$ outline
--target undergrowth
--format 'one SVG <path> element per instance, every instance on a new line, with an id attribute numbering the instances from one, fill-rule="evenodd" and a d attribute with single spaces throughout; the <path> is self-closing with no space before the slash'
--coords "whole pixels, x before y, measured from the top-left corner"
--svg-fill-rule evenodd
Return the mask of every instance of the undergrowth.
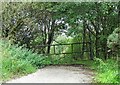
<path id="1" fill-rule="evenodd" d="M 98 59 L 97 57 L 96 62 L 98 64 L 97 68 L 95 68 L 97 72 L 97 74 L 95 78 L 95 81 L 99 83 L 120 83 L 120 79 L 119 72 L 120 69 L 118 67 L 118 61 L 112 60 L 113 59 L 109 59 L 105 61 L 101 60 L 103 59 Z"/>
<path id="2" fill-rule="evenodd" d="M 49 56 L 38 55 L 37 53 L 33 53 L 33 51 L 27 49 L 22 47 L 23 46 L 11 45 L 11 43 L 1 40 L 0 41 L 0 71 L 1 69 L 0 76 L 0 80 L 7 80 L 13 78 L 17 76 L 25 75 L 36 71 L 37 68 L 40 68 L 50 64 L 54 65 L 58 64 L 56 65 L 64 64 L 65 65 L 75 64 L 84 65 L 96 71 L 95 82 L 96 83 L 119 83 L 120 77 L 119 78 L 118 67 L 118 62 L 114 60 L 110 59 L 106 60 L 107 61 L 97 58 L 94 59 L 96 60 L 74 60 L 73 57 L 68 56 L 67 58 L 66 55 L 63 59 L 61 56 L 61 58 L 57 56 L 57 57 L 54 56 L 50 57 L 52 56 L 47 57 Z"/>
<path id="3" fill-rule="evenodd" d="M 0 80 L 5 81 L 10 79 L 16 77 L 23 75 L 24 75 L 35 72 L 37 68 L 40 68 L 46 65 L 49 65 L 51 63 L 48 57 L 46 56 L 36 54 L 38 53 L 33 53 L 32 51 L 22 47 L 22 46 L 13 45 L 9 42 L 1 40 L 0 41 L 0 66 L 1 66 L 0 69 Z"/>
<path id="4" fill-rule="evenodd" d="M 120 69 L 118 67 L 118 61 L 117 61 L 113 59 L 103 60 L 99 58 L 95 58 L 94 60 L 75 60 L 71 57 L 64 57 L 66 58 L 62 58 L 57 60 L 57 57 L 55 62 L 54 60 L 54 64 L 57 65 L 81 65 L 85 66 L 85 67 L 90 69 L 94 71 L 95 73 L 95 77 L 93 81 L 93 83 L 112 83 L 117 84 L 115 83 L 120 83 L 120 78 L 118 69 L 119 71 Z"/>

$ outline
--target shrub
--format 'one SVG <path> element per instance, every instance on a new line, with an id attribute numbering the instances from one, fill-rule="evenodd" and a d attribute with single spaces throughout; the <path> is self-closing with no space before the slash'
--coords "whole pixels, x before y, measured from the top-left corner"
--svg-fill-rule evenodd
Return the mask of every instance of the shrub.
<path id="1" fill-rule="evenodd" d="M 115 50 L 115 49 L 119 49 L 120 47 L 120 28 L 116 28 L 113 32 L 113 33 L 109 35 L 107 41 L 108 47 Z"/>
<path id="2" fill-rule="evenodd" d="M 2 44 L 2 50 L 5 52 L 1 52 L 4 54 L 4 58 L 6 56 L 7 57 L 12 56 L 12 58 L 15 58 L 24 60 L 30 63 L 34 66 L 39 67 L 43 67 L 41 66 L 45 64 L 45 60 L 47 61 L 48 59 L 48 56 L 44 56 L 41 54 L 33 53 L 33 51 L 31 50 L 27 50 L 29 49 L 24 48 L 21 46 L 16 45 L 12 45 L 9 43 L 4 42 L 6 41 L 2 41 L 1 46 Z M 46 62 L 46 64 L 47 63 L 49 62 Z"/>
<path id="3" fill-rule="evenodd" d="M 0 56 L 1 60 L 0 61 L 0 66 L 2 63 L 2 67 L 1 65 L 0 69 L 2 72 L 0 73 L 1 77 L 0 79 L 6 80 L 12 78 L 16 76 L 23 75 L 30 73 L 35 72 L 38 67 L 42 67 L 49 64 L 50 63 L 48 57 L 46 56 L 36 54 L 38 53 L 33 53 L 32 51 L 22 47 L 21 45 L 20 47 L 17 45 L 13 45 L 9 42 L 2 40 L 0 40 Z"/>
<path id="4" fill-rule="evenodd" d="M 119 79 L 118 70 L 118 62 L 114 61 L 115 60 L 110 60 L 104 61 L 100 59 L 99 60 L 97 57 L 96 62 L 98 66 L 96 69 L 97 71 L 98 72 L 95 80 L 100 83 L 119 83 Z"/>
<path id="5" fill-rule="evenodd" d="M 36 71 L 36 68 L 31 65 L 30 63 L 23 60 L 21 60 L 13 58 L 3 58 L 2 61 L 2 70 L 1 68 L 2 73 L 1 78 L 2 76 L 2 80 L 6 80 L 14 77 L 17 76 L 28 74 Z"/>

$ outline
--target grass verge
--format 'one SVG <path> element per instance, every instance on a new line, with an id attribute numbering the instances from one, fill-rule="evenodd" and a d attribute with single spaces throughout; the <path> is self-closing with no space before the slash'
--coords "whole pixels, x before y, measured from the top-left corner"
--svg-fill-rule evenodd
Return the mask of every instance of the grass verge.
<path id="1" fill-rule="evenodd" d="M 9 41 L 0 40 L 0 76 L 1 74 L 0 79 L 0 81 L 4 82 L 5 81 L 12 79 L 16 77 L 18 77 L 32 73 L 36 71 L 37 69 L 49 64 L 49 60 L 47 56 L 39 55 L 37 53 L 33 53 L 32 51 L 22 47 L 21 45 L 21 47 L 16 45 L 12 45 Z"/>
<path id="2" fill-rule="evenodd" d="M 58 59 L 57 61 L 57 58 L 53 64 L 56 65 L 82 65 L 86 68 L 88 68 L 94 71 L 95 73 L 95 77 L 93 81 L 93 83 L 113 83 L 115 84 L 118 83 L 116 84 L 120 83 L 120 79 L 119 72 L 120 69 L 118 67 L 118 59 L 117 61 L 113 59 L 104 60 L 97 58 L 96 58 L 93 60 L 75 60 L 71 57 L 64 57 L 66 58 Z"/>

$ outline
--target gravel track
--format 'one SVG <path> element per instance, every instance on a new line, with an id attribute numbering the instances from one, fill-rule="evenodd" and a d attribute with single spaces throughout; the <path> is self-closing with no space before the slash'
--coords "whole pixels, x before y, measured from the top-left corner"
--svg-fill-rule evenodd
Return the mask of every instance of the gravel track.
<path id="1" fill-rule="evenodd" d="M 30 74 L 26 76 L 24 76 L 20 78 L 14 79 L 7 82 L 5 83 L 91 83 L 93 78 L 93 74 L 94 75 L 92 71 L 85 69 L 84 69 L 80 66 L 48 66 L 46 67 L 38 70 L 34 73 Z"/>

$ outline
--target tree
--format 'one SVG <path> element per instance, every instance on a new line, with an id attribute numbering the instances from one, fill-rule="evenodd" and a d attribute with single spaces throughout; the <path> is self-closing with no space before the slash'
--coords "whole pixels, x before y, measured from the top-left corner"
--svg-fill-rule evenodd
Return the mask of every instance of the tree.
<path id="1" fill-rule="evenodd" d="M 3 29 L 2 29 L 4 37 L 8 37 L 15 40 L 13 41 L 16 43 L 20 42 L 20 45 L 26 44 L 26 47 L 35 50 L 33 51 L 38 50 L 39 53 L 50 53 L 50 46 L 57 36 L 61 34 L 65 30 L 67 31 L 66 35 L 69 36 L 75 36 L 80 33 L 81 34 L 85 29 L 86 31 L 86 40 L 93 41 L 95 42 L 95 46 L 92 42 L 90 45 L 91 50 L 93 47 L 93 51 L 95 51 L 96 57 L 104 56 L 105 60 L 107 57 L 107 49 L 108 51 L 107 44 L 107 38 L 114 30 L 114 29 L 118 27 L 119 21 L 119 12 L 120 14 L 119 7 L 119 3 L 115 2 L 105 3 L 107 2 L 81 2 L 77 3 L 63 2 L 62 3 L 56 2 L 46 2 L 48 3 L 42 2 L 38 2 L 40 3 L 6 3 L 6 4 L 2 13 L 3 17 Z M 104 51 L 104 55 L 101 55 L 100 51 Z M 81 30 L 83 31 L 79 31 L 79 28 L 83 29 Z M 84 34 L 83 37 L 82 35 L 84 42 Z M 42 45 L 44 47 L 39 47 Z M 83 47 L 84 47 L 84 43 L 83 42 Z"/>
<path id="2" fill-rule="evenodd" d="M 65 12 L 66 17 L 68 17 L 66 21 L 68 20 L 70 23 L 68 24 L 72 25 L 71 28 L 74 27 L 73 29 L 75 29 L 77 25 L 76 24 L 75 22 L 79 20 L 86 20 L 87 29 L 92 33 L 90 34 L 93 34 L 95 38 L 96 56 L 100 57 L 99 52 L 103 51 L 104 53 L 105 60 L 107 57 L 107 38 L 117 26 L 118 20 L 117 22 L 118 18 L 117 16 L 118 14 L 117 10 L 120 8 L 117 8 L 118 3 L 108 3 L 94 2 L 96 3 L 93 2 L 89 3 L 66 3 L 61 5 L 65 5 L 61 10 L 62 12 L 66 11 Z"/>
<path id="3" fill-rule="evenodd" d="M 9 39 L 13 39 L 14 40 L 13 42 L 18 44 L 20 45 L 24 45 L 28 48 L 35 50 L 41 48 L 38 46 L 42 45 L 47 45 L 47 49 L 45 46 L 43 46 L 39 52 L 44 52 L 49 54 L 50 52 L 50 44 L 52 43 L 54 36 L 55 31 L 58 31 L 59 24 L 61 24 L 60 22 L 58 25 L 59 19 L 56 19 L 56 14 L 53 9 L 53 7 L 52 6 L 56 3 L 47 3 L 41 2 L 39 3 L 7 3 L 2 13 L 3 19 L 3 25 L 2 29 L 3 37 L 9 37 Z"/>

